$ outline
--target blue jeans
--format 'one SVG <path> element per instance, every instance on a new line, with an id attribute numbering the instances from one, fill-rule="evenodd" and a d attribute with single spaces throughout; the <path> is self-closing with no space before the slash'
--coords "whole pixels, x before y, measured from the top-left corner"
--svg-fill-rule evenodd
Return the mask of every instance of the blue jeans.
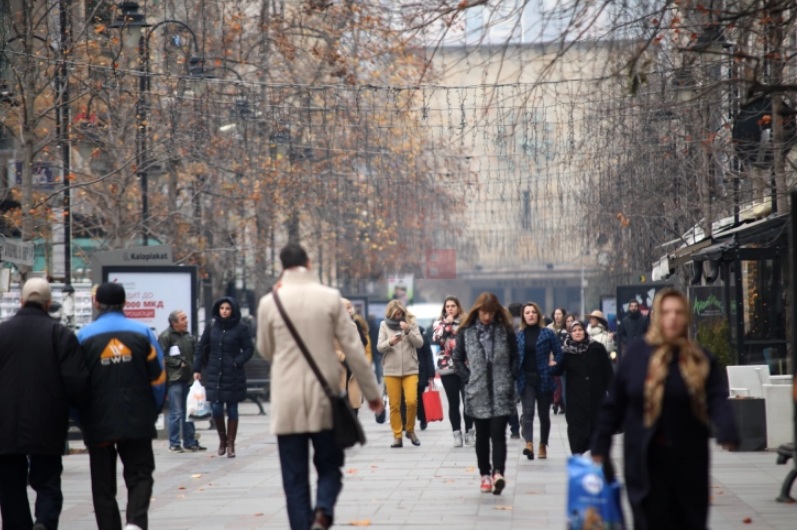
<path id="1" fill-rule="evenodd" d="M 315 433 L 306 433 L 277 436 L 282 475 L 283 486 L 286 496 L 290 528 L 294 530 L 307 530 L 313 524 L 314 510 L 311 504 L 311 490 L 309 482 L 309 469 L 308 454 L 310 441 L 313 446 L 313 463 L 318 474 L 315 510 L 320 510 L 332 520 L 336 501 L 342 487 L 342 467 L 344 463 L 344 451 L 337 446 L 332 429 Z"/>
<path id="2" fill-rule="evenodd" d="M 220 402 L 211 402 L 211 409 L 212 417 L 217 418 L 221 417 L 222 419 L 224 416 L 224 408 L 226 403 L 227 414 L 228 418 L 234 420 L 239 420 L 238 407 L 238 402 L 228 402 L 224 403 Z"/>
<path id="3" fill-rule="evenodd" d="M 169 440 L 170 446 L 180 446 L 180 430 L 182 427 L 183 442 L 183 446 L 187 448 L 197 445 L 195 437 L 195 427 L 193 422 L 186 422 L 186 403 L 188 391 L 190 386 L 188 382 L 169 382 L 168 387 L 169 409 Z"/>

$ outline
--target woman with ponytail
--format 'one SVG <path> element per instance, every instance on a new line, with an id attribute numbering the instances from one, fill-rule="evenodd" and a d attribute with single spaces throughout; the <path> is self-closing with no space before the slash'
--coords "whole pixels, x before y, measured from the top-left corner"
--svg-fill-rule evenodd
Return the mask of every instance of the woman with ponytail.
<path id="1" fill-rule="evenodd" d="M 653 305 L 651 325 L 644 340 L 631 344 L 620 362 L 617 373 L 601 412 L 596 434 L 591 446 L 592 458 L 599 463 L 610 455 L 612 434 L 624 429 L 624 456 L 626 488 L 634 519 L 634 528 L 646 530 L 663 529 L 706 530 L 709 505 L 709 423 L 713 424 L 716 441 L 726 449 L 734 449 L 740 440 L 728 398 L 728 389 L 717 361 L 688 337 L 690 311 L 686 297 L 676 289 L 665 289 L 657 294 Z"/>

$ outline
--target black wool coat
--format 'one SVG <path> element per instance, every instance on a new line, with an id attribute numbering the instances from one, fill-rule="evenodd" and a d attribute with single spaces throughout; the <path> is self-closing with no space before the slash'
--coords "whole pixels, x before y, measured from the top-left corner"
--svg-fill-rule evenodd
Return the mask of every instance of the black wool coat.
<path id="1" fill-rule="evenodd" d="M 89 390 L 89 374 L 77 338 L 70 330 L 53 319 L 43 308 L 29 303 L 9 320 L 0 324 L 0 454 L 40 454 L 59 455 L 63 453 L 68 421 L 68 406 L 80 407 L 86 402 Z"/>
<path id="2" fill-rule="evenodd" d="M 212 310 L 213 320 L 207 325 L 196 350 L 194 368 L 194 372 L 201 372 L 203 366 L 207 366 L 203 382 L 209 402 L 240 402 L 246 398 L 246 380 L 244 364 L 250 360 L 254 351 L 249 327 L 241 321 L 241 312 L 237 301 L 231 297 L 223 297 L 215 302 Z M 219 314 L 219 308 L 224 301 L 231 304 L 233 311 L 229 318 L 222 320 Z"/>
<path id="3" fill-rule="evenodd" d="M 609 456 L 613 434 L 624 428 L 624 456 L 626 489 L 629 501 L 636 512 L 648 496 L 652 482 L 660 483 L 664 478 L 653 473 L 648 463 L 653 444 L 657 447 L 665 446 L 678 466 L 678 497 L 690 505 L 677 511 L 689 514 L 688 528 L 706 528 L 708 514 L 709 492 L 709 427 L 697 419 L 692 410 L 688 391 L 678 368 L 676 355 L 665 380 L 664 400 L 661 415 L 657 423 L 649 428 L 644 425 L 643 414 L 644 400 L 643 393 L 652 347 L 645 341 L 636 341 L 630 345 L 620 363 L 614 380 L 602 409 L 596 433 L 591 446 L 592 455 Z M 732 410 L 728 398 L 728 390 L 719 365 L 713 357 L 706 353 L 710 362 L 710 372 L 706 382 L 706 396 L 709 417 L 714 425 L 717 444 L 738 444 L 739 439 Z"/>
<path id="4" fill-rule="evenodd" d="M 573 454 L 581 454 L 589 450 L 590 441 L 597 424 L 602 405 L 614 376 L 612 365 L 605 347 L 597 341 L 592 341 L 583 355 L 564 352 L 563 361 L 551 370 L 552 375 L 566 375 L 566 415 L 569 444 Z"/>

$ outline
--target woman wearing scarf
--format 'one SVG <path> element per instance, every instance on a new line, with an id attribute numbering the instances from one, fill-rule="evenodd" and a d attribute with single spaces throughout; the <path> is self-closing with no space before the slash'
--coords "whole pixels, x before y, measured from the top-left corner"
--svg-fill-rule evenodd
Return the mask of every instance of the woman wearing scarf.
<path id="1" fill-rule="evenodd" d="M 475 446 L 481 481 L 480 488 L 482 492 L 500 495 L 506 484 L 504 476 L 506 457 L 506 431 L 508 419 L 515 407 L 515 390 L 514 383 L 518 367 L 518 352 L 510 314 L 500 303 L 496 295 L 485 291 L 477 298 L 467 317 L 462 322 L 457 335 L 455 348 L 452 357 L 455 370 L 462 379 L 465 387 L 465 413 L 474 418 L 476 434 Z"/>
<path id="2" fill-rule="evenodd" d="M 677 290 L 667 289 L 657 293 L 653 306 L 651 325 L 643 340 L 632 343 L 620 362 L 617 373 L 601 412 L 596 435 L 591 447 L 594 461 L 601 463 L 610 453 L 612 434 L 624 428 L 624 456 L 626 487 L 634 519 L 634 528 L 638 530 L 669 529 L 673 528 L 703 530 L 707 527 L 709 500 L 709 419 L 713 424 L 717 442 L 728 450 L 738 445 L 739 439 L 728 397 L 728 389 L 716 360 L 687 337 L 690 313 L 687 298 Z"/>
<path id="3" fill-rule="evenodd" d="M 407 311 L 400 301 L 392 300 L 387 306 L 385 320 L 380 324 L 377 347 L 378 351 L 382 353 L 382 362 L 385 385 L 389 401 L 390 423 L 394 438 L 391 448 L 399 448 L 403 447 L 402 436 L 402 423 L 400 407 L 403 395 L 406 411 L 406 435 L 415 446 L 419 446 L 420 442 L 414 431 L 417 408 L 419 363 L 417 351 L 424 343 L 414 316 Z"/>
<path id="4" fill-rule="evenodd" d="M 465 315 L 459 300 L 455 297 L 450 296 L 445 299 L 440 318 L 433 323 L 432 342 L 440 346 L 441 353 L 437 363 L 437 369 L 448 401 L 449 419 L 452 428 L 454 443 L 454 447 L 471 446 L 475 443 L 472 418 L 466 414 L 464 415 L 465 433 L 462 432 L 462 417 L 460 413 L 460 399 L 463 394 L 464 388 L 460 377 L 455 373 L 451 357 L 455 347 L 457 334 L 461 321 Z"/>
<path id="5" fill-rule="evenodd" d="M 607 351 L 601 343 L 589 340 L 584 325 L 581 321 L 574 321 L 562 348 L 564 356 L 561 363 L 551 362 L 552 374 L 563 374 L 567 377 L 566 396 L 568 406 L 566 412 L 567 430 L 570 449 L 573 454 L 581 454 L 588 451 L 592 435 L 595 429 L 603 401 L 613 378 L 613 368 Z"/>

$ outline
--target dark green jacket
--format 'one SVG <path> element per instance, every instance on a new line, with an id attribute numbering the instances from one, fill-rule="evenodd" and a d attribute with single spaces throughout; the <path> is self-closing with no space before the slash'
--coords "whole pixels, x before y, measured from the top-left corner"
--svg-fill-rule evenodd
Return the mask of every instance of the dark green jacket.
<path id="1" fill-rule="evenodd" d="M 193 380 L 193 369 L 196 344 L 196 338 L 188 332 L 184 333 L 178 333 L 170 327 L 160 334 L 158 341 L 163 352 L 167 374 L 168 382 L 189 382 Z M 176 345 L 179 350 L 179 355 L 172 355 L 171 347 Z"/>

